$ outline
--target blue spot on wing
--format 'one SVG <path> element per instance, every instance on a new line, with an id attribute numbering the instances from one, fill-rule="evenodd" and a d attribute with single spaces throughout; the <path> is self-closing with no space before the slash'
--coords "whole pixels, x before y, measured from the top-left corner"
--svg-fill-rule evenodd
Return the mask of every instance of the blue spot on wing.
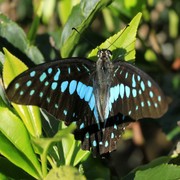
<path id="1" fill-rule="evenodd" d="M 58 70 L 54 76 L 54 81 L 58 81 L 59 80 L 60 72 L 61 72 L 59 68 L 58 69 Z"/>
<path id="2" fill-rule="evenodd" d="M 84 84 L 82 84 L 79 94 L 80 98 L 83 99 L 85 97 L 86 91 L 87 86 Z"/>
<path id="3" fill-rule="evenodd" d="M 20 84 L 18 83 L 15 84 L 15 89 L 18 89 L 20 86 Z"/>
<path id="4" fill-rule="evenodd" d="M 121 99 L 123 99 L 124 95 L 124 84 L 120 84 L 120 88 L 119 86 L 120 90 L 121 91 L 119 91 Z"/>
<path id="5" fill-rule="evenodd" d="M 51 67 L 49 68 L 48 69 L 48 73 L 51 74 L 53 69 Z"/>
<path id="6" fill-rule="evenodd" d="M 125 86 L 126 97 L 129 98 L 130 96 L 130 88 L 127 86 Z"/>
<path id="7" fill-rule="evenodd" d="M 40 92 L 39 95 L 41 97 L 43 97 L 43 92 Z"/>
<path id="8" fill-rule="evenodd" d="M 45 86 L 48 86 L 49 84 L 49 82 L 47 80 L 45 83 Z"/>
<path id="9" fill-rule="evenodd" d="M 132 78 L 132 87 L 136 87 L 135 75 L 133 73 Z"/>
<path id="10" fill-rule="evenodd" d="M 150 98 L 153 98 L 154 95 L 152 91 L 150 91 L 149 94 Z"/>
<path id="11" fill-rule="evenodd" d="M 133 97 L 135 98 L 137 95 L 137 90 L 135 89 L 133 89 L 132 92 Z"/>
<path id="12" fill-rule="evenodd" d="M 32 96 L 35 92 L 35 90 L 31 90 L 30 92 L 30 96 Z"/>
<path id="13" fill-rule="evenodd" d="M 77 93 L 80 98 L 80 99 L 84 99 L 87 103 L 88 101 L 88 104 L 90 108 L 91 111 L 93 111 L 94 116 L 99 129 L 100 129 L 99 119 L 97 110 L 95 104 L 95 97 L 93 91 L 93 87 L 89 86 L 86 85 L 81 82 L 78 82 L 77 89 L 76 88 Z"/>
<path id="14" fill-rule="evenodd" d="M 67 110 L 64 110 L 63 112 L 66 117 L 67 114 Z"/>
<path id="15" fill-rule="evenodd" d="M 20 95 L 23 95 L 24 93 L 24 91 L 20 91 Z"/>
<path id="16" fill-rule="evenodd" d="M 77 89 L 77 93 L 80 97 L 79 93 L 80 95 L 80 91 L 83 84 L 82 82 L 78 82 Z"/>
<path id="17" fill-rule="evenodd" d="M 82 123 L 81 122 L 80 129 L 82 129 L 86 126 L 84 125 L 86 124 Z"/>
<path id="18" fill-rule="evenodd" d="M 97 143 L 95 139 L 93 142 L 93 146 L 96 147 L 97 145 Z"/>
<path id="19" fill-rule="evenodd" d="M 145 91 L 145 85 L 143 81 L 141 81 L 140 85 L 142 90 Z"/>
<path id="20" fill-rule="evenodd" d="M 68 85 L 68 81 L 65 81 L 61 83 L 61 92 L 64 92 L 66 89 Z"/>
<path id="21" fill-rule="evenodd" d="M 75 92 L 77 84 L 77 81 L 76 80 L 72 80 L 70 83 L 69 88 L 69 92 L 71 95 Z"/>
<path id="22" fill-rule="evenodd" d="M 91 97 L 91 98 L 88 104 L 89 104 L 91 110 L 93 110 L 93 109 L 95 106 L 95 100 L 94 93 Z"/>
<path id="23" fill-rule="evenodd" d="M 36 75 L 36 71 L 32 71 L 30 74 L 30 77 L 34 77 Z"/>
<path id="24" fill-rule="evenodd" d="M 151 88 L 152 84 L 148 79 L 147 84 L 149 88 L 150 86 Z"/>
<path id="25" fill-rule="evenodd" d="M 47 75 L 44 71 L 39 78 L 40 82 L 43 82 L 47 76 Z"/>
<path id="26" fill-rule="evenodd" d="M 57 82 L 53 82 L 51 86 L 51 89 L 54 90 L 57 88 L 58 83 Z"/>
<path id="27" fill-rule="evenodd" d="M 161 102 L 161 96 L 158 96 L 158 101 Z"/>
<path id="28" fill-rule="evenodd" d="M 110 102 L 112 103 L 118 99 L 119 93 L 119 85 L 117 85 L 115 86 L 110 88 Z"/>
<path id="29" fill-rule="evenodd" d="M 93 90 L 93 88 L 89 86 L 88 86 L 86 90 L 85 99 L 85 101 L 89 101 L 91 97 Z"/>
<path id="30" fill-rule="evenodd" d="M 26 84 L 28 87 L 32 84 L 32 81 L 30 79 Z"/>

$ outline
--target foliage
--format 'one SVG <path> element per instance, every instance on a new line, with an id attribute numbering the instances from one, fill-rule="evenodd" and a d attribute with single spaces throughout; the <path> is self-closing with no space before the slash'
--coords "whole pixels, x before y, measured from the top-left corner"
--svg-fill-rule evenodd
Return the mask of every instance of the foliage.
<path id="1" fill-rule="evenodd" d="M 19 105 L 8 102 L 4 90 L 13 78 L 26 69 L 40 63 L 63 57 L 76 56 L 81 56 L 95 59 L 98 48 L 109 48 L 113 53 L 113 58 L 119 58 L 128 61 L 133 61 L 135 58 L 135 44 L 137 29 L 142 15 L 142 21 L 139 27 L 138 39 L 136 55 L 136 63 L 146 71 L 158 79 L 165 92 L 169 94 L 170 98 L 173 103 L 167 115 L 160 119 L 160 123 L 167 137 L 174 143 L 180 136 L 180 127 L 176 124 L 180 117 L 179 110 L 180 104 L 179 100 L 180 77 L 177 62 L 180 55 L 176 48 L 178 48 L 179 32 L 178 33 L 179 17 L 178 1 L 174 1 L 171 5 L 164 4 L 160 1 L 147 1 L 106 0 L 80 1 L 41 0 L 39 1 L 19 1 L 18 8 L 14 12 L 18 19 L 12 19 L 0 13 L 0 72 L 3 77 L 0 89 L 0 179 L 56 179 L 57 175 L 66 179 L 72 178 L 73 179 L 118 179 L 124 175 L 124 179 L 165 179 L 176 179 L 180 178 L 179 168 L 180 164 L 178 146 L 175 154 L 169 156 L 159 157 L 150 163 L 143 166 L 138 166 L 128 174 L 125 172 L 119 175 L 118 172 L 114 173 L 107 162 L 100 159 L 93 159 L 89 152 L 81 150 L 80 146 L 80 142 L 74 140 L 72 133 L 75 128 L 74 123 L 67 127 L 61 122 L 60 123 L 44 111 L 36 107 Z M 165 40 L 160 38 L 163 35 L 162 24 L 157 21 L 157 12 L 159 18 L 164 24 L 168 21 L 168 25 L 169 33 Z M 171 42 L 167 39 L 171 39 L 177 47 L 168 46 Z M 29 4 L 33 7 L 32 11 L 26 11 Z M 75 27 L 79 32 L 73 31 L 71 27 Z M 28 29 L 21 29 L 27 24 Z M 96 44 L 97 48 L 93 44 L 93 51 L 91 43 Z M 43 33 L 39 33 L 43 28 Z M 173 54 L 170 49 L 174 49 Z M 121 168 L 116 165 L 116 169 Z M 20 27 L 20 24 L 26 24 Z M 169 68 L 172 63 L 172 69 Z M 131 138 L 131 132 L 128 138 Z M 89 43 L 84 39 L 88 39 Z"/>

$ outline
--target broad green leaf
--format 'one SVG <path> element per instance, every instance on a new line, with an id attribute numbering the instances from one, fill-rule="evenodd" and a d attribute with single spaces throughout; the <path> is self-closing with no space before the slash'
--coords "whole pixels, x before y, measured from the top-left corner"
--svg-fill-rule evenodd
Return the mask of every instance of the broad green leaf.
<path id="1" fill-rule="evenodd" d="M 4 157 L 0 157 L 0 179 L 3 180 L 9 180 L 13 179 L 11 180 L 17 179 L 15 180 L 20 179 L 34 179 L 33 177 L 28 174 L 23 170 L 12 163 L 7 159 Z"/>
<path id="2" fill-rule="evenodd" d="M 52 169 L 49 173 L 44 180 L 51 180 L 49 179 L 56 180 L 62 179 L 65 180 L 85 180 L 86 178 L 82 175 L 80 174 L 76 168 L 69 166 L 60 166 L 62 167 Z"/>
<path id="3" fill-rule="evenodd" d="M 75 166 L 79 163 L 82 162 L 83 159 L 88 157 L 90 155 L 90 151 L 86 151 L 81 149 L 81 142 L 79 142 L 78 146 L 76 146 L 77 151 L 78 149 L 77 153 L 74 153 L 75 158 L 73 160 L 73 164 L 71 165 Z"/>
<path id="4" fill-rule="evenodd" d="M 136 174 L 136 172 L 141 171 L 146 171 L 146 170 L 161 166 L 163 164 L 169 163 L 172 158 L 168 156 L 163 156 L 165 157 L 161 157 L 154 160 L 148 164 L 141 166 L 133 170 L 126 176 L 121 179 L 125 180 L 134 179 L 134 178 Z"/>
<path id="5" fill-rule="evenodd" d="M 129 24 L 129 25 L 125 27 L 125 28 L 109 38 L 103 43 L 99 46 L 93 50 L 91 52 L 87 58 L 96 59 L 98 50 L 101 49 L 107 49 L 107 48 L 112 51 L 113 55 L 112 59 L 116 59 L 119 58 L 120 60 L 131 61 L 135 59 L 135 43 L 137 30 L 142 14 L 143 13 L 138 13 L 132 20 Z"/>
<path id="6" fill-rule="evenodd" d="M 17 166 L 21 168 L 32 176 L 36 178 L 40 178 L 41 176 L 41 170 L 40 165 L 36 156 L 32 148 L 30 139 L 27 131 L 24 125 L 20 119 L 7 108 L 2 106 L 0 108 L 1 119 L 0 117 L 0 154 L 1 154 Z"/>
<path id="7" fill-rule="evenodd" d="M 64 25 L 68 18 L 71 12 L 73 4 L 75 5 L 74 3 L 78 4 L 77 3 L 77 0 L 75 2 L 71 0 L 68 0 L 64 1 L 59 1 L 58 4 L 58 12 L 59 18 L 62 24 L 63 25 Z"/>
<path id="8" fill-rule="evenodd" d="M 140 171 L 142 170 L 137 171 L 135 176 L 134 180 L 171 180 L 180 179 L 180 166 L 175 165 L 171 164 L 163 164 L 156 167 L 152 168 L 151 168 L 144 170 Z"/>
<path id="9" fill-rule="evenodd" d="M 23 121 L 30 134 L 35 137 L 40 137 L 42 132 L 40 115 L 40 111 L 38 107 L 32 106 L 16 105 L 18 104 L 12 103 L 13 106 L 16 110 Z M 27 68 L 19 59 L 14 56 L 9 52 L 5 49 L 4 48 L 5 55 L 5 59 L 3 71 L 3 77 L 5 88 L 7 88 L 7 87 L 12 80 L 19 74 L 26 70 Z"/>
<path id="10" fill-rule="evenodd" d="M 80 35 L 76 32 L 72 31 L 73 26 L 74 27 L 81 33 L 90 25 L 96 13 L 100 11 L 103 7 L 105 7 L 110 4 L 113 0 L 93 0 L 89 1 L 85 0 L 82 0 L 79 5 L 74 6 L 68 19 L 63 30 L 61 38 L 61 53 L 62 57 L 68 57 L 73 49 L 76 45 L 77 44 L 80 37 Z"/>
<path id="11" fill-rule="evenodd" d="M 35 63 L 37 64 L 42 63 L 44 58 L 40 52 L 35 46 L 31 45 L 30 44 L 27 38 L 25 33 L 24 32 L 16 23 L 12 21 L 2 14 L 0 14 L 0 37 L 2 37 L 4 39 L 14 47 L 21 51 L 23 53 Z M 4 43 L 5 47 L 7 44 L 8 43 Z M 1 46 L 3 45 L 2 43 Z"/>
<path id="12" fill-rule="evenodd" d="M 76 140 L 75 141 L 74 135 L 70 134 L 67 137 L 67 138 L 62 139 L 62 144 L 63 152 L 65 159 L 65 165 L 70 165 L 75 166 L 80 162 L 81 162 L 82 159 L 90 154 L 90 152 L 89 151 L 85 151 L 81 149 L 81 142 Z"/>

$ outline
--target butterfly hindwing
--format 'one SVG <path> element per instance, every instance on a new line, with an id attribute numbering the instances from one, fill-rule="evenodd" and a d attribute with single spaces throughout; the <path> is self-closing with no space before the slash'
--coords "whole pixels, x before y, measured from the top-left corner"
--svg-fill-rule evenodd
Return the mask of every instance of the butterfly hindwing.
<path id="1" fill-rule="evenodd" d="M 115 116 L 111 117 L 107 119 L 105 127 L 103 122 L 100 122 L 99 127 L 93 115 L 89 120 L 88 115 L 88 114 L 84 116 L 84 120 L 79 120 L 77 123 L 77 128 L 74 133 L 76 139 L 81 140 L 81 145 L 82 149 L 86 150 L 90 150 L 91 147 L 93 153 L 93 157 L 94 156 L 102 155 L 103 156 L 108 153 L 114 151 L 117 147 L 117 143 L 119 139 L 122 135 L 124 131 L 126 126 L 131 122 L 134 121 L 129 117 L 123 115 L 119 113 Z"/>
<path id="2" fill-rule="evenodd" d="M 112 86 L 110 89 L 110 106 L 111 114 L 116 114 L 120 112 L 121 113 L 126 116 L 130 116 L 132 118 L 136 120 L 143 118 L 149 117 L 153 118 L 157 118 L 161 116 L 167 111 L 167 104 L 166 99 L 158 85 L 152 80 L 152 78 L 142 71 L 136 67 L 126 62 L 120 62 L 120 61 L 114 63 L 114 72 L 113 77 Z"/>
<path id="3" fill-rule="evenodd" d="M 93 71 L 94 63 L 86 59 L 71 58 L 71 59 L 50 62 L 39 65 L 34 68 L 28 70 L 21 74 L 12 81 L 8 87 L 6 91 L 9 99 L 10 100 L 16 103 L 27 105 L 36 105 L 47 110 L 51 114 L 55 116 L 58 119 L 64 120 L 69 123 L 81 117 L 78 116 L 83 116 L 82 109 L 80 108 L 84 108 L 87 103 L 86 101 L 90 101 L 93 97 L 92 88 L 92 83 L 89 79 L 92 69 Z M 89 102 L 89 106 L 94 106 L 93 102 Z"/>

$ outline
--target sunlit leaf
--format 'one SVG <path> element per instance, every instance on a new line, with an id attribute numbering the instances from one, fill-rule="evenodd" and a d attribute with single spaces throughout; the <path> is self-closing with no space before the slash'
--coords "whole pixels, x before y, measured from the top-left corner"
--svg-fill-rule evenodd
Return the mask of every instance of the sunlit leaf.
<path id="1" fill-rule="evenodd" d="M 91 23 L 96 13 L 106 6 L 112 2 L 112 0 L 91 0 L 93 1 L 82 0 L 79 5 L 74 6 L 68 19 L 63 30 L 61 40 L 61 53 L 62 57 L 68 57 L 70 54 L 72 50 L 78 42 L 80 35 L 76 32 L 72 31 L 72 28 L 75 27 L 79 32 L 83 33 L 83 32 Z"/>
<path id="2" fill-rule="evenodd" d="M 40 116 L 40 111 L 38 107 L 30 106 L 18 105 L 14 103 L 12 103 L 12 104 L 22 119 L 26 127 L 32 136 L 36 137 L 40 137 L 42 132 Z M 12 80 L 19 74 L 26 70 L 27 68 L 19 59 L 14 56 L 9 52 L 5 49 L 4 48 L 5 56 L 5 61 L 3 71 L 3 77 L 5 88 L 7 88 L 7 87 Z"/>
<path id="3" fill-rule="evenodd" d="M 0 119 L 0 153 L 17 166 L 21 168 L 34 177 L 37 178 L 41 177 L 41 170 L 40 165 L 36 156 L 32 148 L 31 143 L 28 132 L 27 131 L 24 125 L 21 120 L 8 109 L 8 108 L 1 106 L 0 109 L 1 118 Z"/>
<path id="4" fill-rule="evenodd" d="M 129 61 L 133 61 L 135 58 L 135 43 L 137 30 L 142 14 L 143 13 L 138 13 L 132 20 L 129 24 L 129 25 L 125 27 L 125 28 L 109 38 L 99 46 L 93 50 L 91 52 L 88 57 L 92 59 L 96 59 L 98 50 L 101 49 L 107 49 L 107 48 L 112 51 L 113 55 L 113 59 L 117 59 L 118 58 L 121 60 Z"/>

